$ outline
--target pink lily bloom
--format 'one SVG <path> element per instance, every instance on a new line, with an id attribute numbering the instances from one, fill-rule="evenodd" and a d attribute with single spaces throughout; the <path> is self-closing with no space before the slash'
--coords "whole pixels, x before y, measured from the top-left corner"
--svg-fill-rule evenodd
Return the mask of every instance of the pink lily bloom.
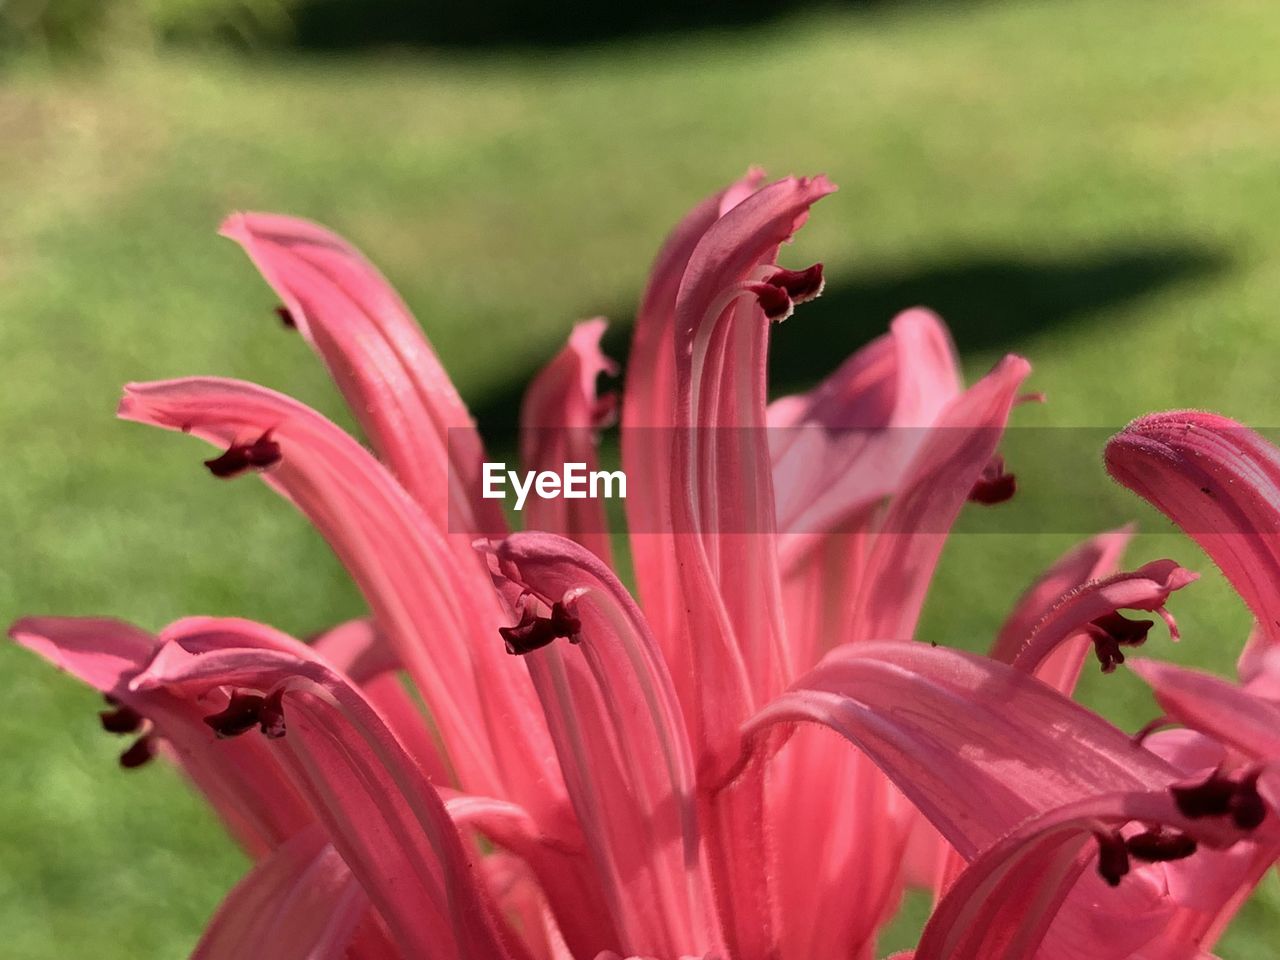
<path id="1" fill-rule="evenodd" d="M 26 617 L 10 635 L 111 698 L 105 728 L 138 736 L 121 761 L 135 767 L 157 752 L 183 768 L 256 862 L 209 923 L 194 956 L 462 960 L 844 960 L 875 957 L 877 938 L 910 883 L 938 896 L 914 960 L 1203 957 L 1280 835 L 1266 781 L 1228 767 L 1201 777 L 1207 744 L 1159 735 L 1139 743 L 1069 698 L 1089 654 L 1111 671 L 1152 626 L 1118 611 L 1154 611 L 1177 633 L 1166 602 L 1195 576 L 1167 559 L 1118 573 L 1128 531 L 1100 535 L 1067 554 L 1027 591 L 984 656 L 935 647 L 914 635 L 948 529 L 968 502 L 999 503 L 1015 491 L 997 445 L 1031 367 L 1011 355 L 966 389 L 945 326 L 927 310 L 910 310 L 809 393 L 767 402 L 765 369 L 771 326 L 822 291 L 823 267 L 782 268 L 778 252 L 832 187 L 823 177 L 765 182 L 755 171 L 693 209 L 659 252 L 637 319 L 620 414 L 637 602 L 619 580 L 600 502 L 568 499 L 531 505 L 531 531 L 507 533 L 502 510 L 479 493 L 484 451 L 467 411 L 405 305 L 354 247 L 317 225 L 277 215 L 237 214 L 224 225 L 283 301 L 282 314 L 330 368 L 373 451 L 300 402 L 250 383 L 207 377 L 126 386 L 120 417 L 198 436 L 221 451 L 205 464 L 220 479 L 255 473 L 310 519 L 350 571 L 370 612 L 305 644 L 260 623 L 189 617 L 154 634 L 114 620 Z M 530 387 L 522 409 L 526 468 L 597 463 L 596 436 L 609 410 L 596 379 L 617 369 L 599 350 L 603 321 L 586 321 Z"/>

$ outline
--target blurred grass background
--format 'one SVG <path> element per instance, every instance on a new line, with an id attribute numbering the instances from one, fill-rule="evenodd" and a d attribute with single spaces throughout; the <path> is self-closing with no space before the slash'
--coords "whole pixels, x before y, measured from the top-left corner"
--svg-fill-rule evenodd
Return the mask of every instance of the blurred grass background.
<path id="1" fill-rule="evenodd" d="M 788 260 L 828 263 L 829 293 L 776 331 L 775 375 L 783 388 L 809 384 L 906 306 L 923 302 L 946 315 L 974 376 L 1009 348 L 1029 355 L 1050 404 L 1018 411 L 1017 424 L 1117 427 L 1140 412 L 1179 405 L 1216 409 L 1261 426 L 1280 423 L 1274 371 L 1280 356 L 1280 215 L 1275 179 L 1280 148 L 1280 10 L 1264 0 L 877 3 L 793 8 L 713 5 L 691 26 L 661 3 L 612 26 L 563 15 L 526 25 L 507 3 L 462 5 L 470 15 L 441 21 L 438 6 L 386 0 L 368 5 L 207 0 L 75 3 L 1 0 L 0 91 L 0 530 L 0 619 L 41 612 L 117 615 L 154 627 L 186 613 L 244 614 L 304 635 L 361 612 L 360 601 L 318 536 L 257 483 L 212 483 L 199 444 L 111 420 L 121 382 L 202 372 L 246 377 L 293 393 L 349 424 L 321 368 L 272 315 L 274 300 L 237 249 L 212 233 L 233 208 L 273 208 L 316 218 L 351 236 L 399 285 L 489 432 L 508 442 L 518 391 L 578 318 L 604 312 L 625 328 L 662 234 L 695 201 L 754 162 L 775 173 L 827 171 L 843 189 L 821 204 Z M 114 765 L 121 743 L 98 730 L 96 696 L 9 645 L 0 647 L 0 921 L 6 958 L 181 956 L 246 863 L 178 779 L 159 765 L 128 774 Z M 939 642 L 981 648 L 1033 573 L 1094 527 L 1068 517 L 1055 535 L 973 533 L 952 539 L 922 633 Z M 1186 642 L 1153 641 L 1153 653 L 1229 673 L 1248 628 L 1248 615 L 1194 546 L 1133 502 L 1144 527 L 1131 561 L 1170 554 L 1207 575 L 1174 601 Z M 1224 956 L 1267 956 L 1280 910 L 1273 879 L 1221 945 Z M 1130 676 L 1089 673 L 1083 696 L 1130 728 L 1151 716 L 1151 703 Z M 1111 498 L 1096 452 L 1049 465 L 1077 489 Z M 910 942 L 910 918 L 894 931 L 895 946 Z"/>

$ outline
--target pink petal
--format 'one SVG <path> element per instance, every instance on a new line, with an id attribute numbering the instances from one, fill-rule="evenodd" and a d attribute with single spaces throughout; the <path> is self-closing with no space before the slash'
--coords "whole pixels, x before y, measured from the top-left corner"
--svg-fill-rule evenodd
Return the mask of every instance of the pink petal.
<path id="1" fill-rule="evenodd" d="M 1162 789 L 1179 777 L 1176 771 L 1108 723 L 1017 669 L 976 655 L 919 644 L 872 642 L 842 646 L 750 721 L 743 730 L 750 740 L 777 750 L 783 741 L 766 735 L 778 726 L 813 721 L 835 730 L 866 753 L 966 858 L 971 858 L 1028 816 L 1101 793 Z"/>
<path id="2" fill-rule="evenodd" d="M 675 452 L 672 467 L 671 520 L 675 535 L 674 555 L 684 612 L 675 637 L 688 643 L 673 650 L 672 673 L 694 677 L 686 712 L 696 741 L 713 754 L 728 748 L 751 708 L 779 691 L 794 668 L 781 617 L 782 598 L 775 539 L 774 500 L 766 426 L 765 372 L 770 316 L 780 303 L 790 309 L 790 295 L 758 278 L 777 274 L 776 255 L 807 217 L 810 206 L 835 188 L 824 178 L 779 180 L 744 200 L 709 227 L 692 252 L 676 297 L 674 342 L 676 362 Z M 725 917 L 730 952 L 747 956 L 770 954 L 775 936 L 767 925 L 771 907 L 763 849 L 739 840 L 760 821 L 764 782 L 754 775 L 713 800 L 704 813 L 721 916 Z"/>
<path id="3" fill-rule="evenodd" d="M 206 929 L 192 956 L 193 960 L 242 960 L 249 957 L 267 957 L 282 960 L 342 960 L 369 905 L 363 890 L 318 825 L 299 832 L 262 861 L 227 895 Z"/>
<path id="4" fill-rule="evenodd" d="M 478 498 L 483 448 L 471 418 L 421 329 L 388 282 L 359 252 L 340 237 L 307 220 L 271 214 L 241 213 L 226 219 L 219 232 L 240 244 L 284 302 L 301 334 L 324 361 L 372 443 L 440 531 L 449 529 L 449 509 L 455 510 L 456 530 L 498 533 L 506 528 L 498 504 Z"/>
<path id="5" fill-rule="evenodd" d="M 160 650 L 150 666 L 129 683 L 134 691 L 162 690 L 194 704 L 213 705 L 219 690 L 251 689 L 269 698 L 278 695 L 285 726 L 285 734 L 269 742 L 276 761 L 309 803 L 334 845 L 385 920 L 400 949 L 407 955 L 469 960 L 473 957 L 513 958 L 513 939 L 500 931 L 487 898 L 475 880 L 467 855 L 438 795 L 371 707 L 354 688 L 298 644 L 293 653 L 263 648 L 217 648 L 211 636 L 193 650 L 172 641 Z M 238 739 L 259 737 L 252 730 Z"/>
<path id="6" fill-rule="evenodd" d="M 1243 598 L 1272 642 L 1280 642 L 1280 451 L 1251 430 L 1225 417 L 1190 410 L 1149 415 L 1134 421 L 1110 441 L 1106 451 L 1106 466 L 1112 477 L 1153 504 L 1177 524 L 1207 552 Z"/>
<path id="7" fill-rule="evenodd" d="M 268 745 L 259 740 L 217 741 L 202 717 L 208 713 L 162 691 L 136 691 L 129 683 L 154 658 L 158 640 L 136 627 L 119 621 L 93 618 L 30 617 L 17 621 L 9 630 L 11 638 L 145 717 L 196 786 L 204 793 L 232 832 L 253 856 L 262 856 L 314 821 L 304 801 L 273 766 Z"/>
<path id="8" fill-rule="evenodd" d="M 1198 579 L 1198 574 L 1181 567 L 1171 559 L 1151 561 L 1132 573 L 1122 573 L 1078 587 L 1062 598 L 1037 625 L 1017 651 L 1012 661 L 1018 668 L 1034 673 L 1059 646 L 1087 629 L 1095 621 L 1126 609 L 1158 612 L 1165 621 L 1174 640 L 1178 637 L 1175 620 L 1163 609 L 1171 594 Z"/>
<path id="9" fill-rule="evenodd" d="M 488 795 L 513 796 L 533 806 L 554 801 L 556 771 L 549 761 L 549 746 L 528 680 L 512 669 L 494 637 L 501 612 L 490 588 L 477 589 L 445 540 L 389 472 L 344 432 L 314 411 L 282 395 L 251 384 L 214 378 L 196 378 L 128 386 L 119 411 L 123 418 L 191 433 L 217 445 L 229 445 L 269 433 L 279 448 L 279 459 L 262 478 L 294 503 L 320 530 L 360 587 L 382 631 L 415 682 L 436 721 L 448 761 L 464 788 Z M 507 737 L 489 738 L 485 731 L 510 728 Z M 509 716 L 529 717 L 527 722 L 511 725 Z"/>
<path id="10" fill-rule="evenodd" d="M 103 693 L 117 696 L 125 692 L 128 679 L 148 662 L 156 649 L 157 641 L 153 635 L 129 623 L 109 618 L 30 617 L 17 620 L 7 632 L 14 641 L 40 655 L 57 667 Z"/>
<path id="11" fill-rule="evenodd" d="M 530 592 L 542 605 L 564 604 L 581 623 L 577 650 L 557 642 L 524 656 L 545 711 L 569 792 L 624 948 L 668 956 L 687 949 L 716 949 L 720 938 L 707 875 L 700 859 L 700 838 L 694 804 L 694 769 L 680 709 L 661 655 L 637 606 L 607 567 L 585 548 L 550 533 L 515 534 L 491 547 L 498 573 L 516 588 Z"/>
<path id="12" fill-rule="evenodd" d="M 1130 665 L 1152 688 L 1158 702 L 1171 718 L 1257 759 L 1265 761 L 1280 760 L 1280 705 L 1253 694 L 1227 681 L 1203 672 L 1143 658 Z"/>
<path id="13" fill-rule="evenodd" d="M 1021 385 L 1031 370 L 1023 358 L 1011 355 L 943 410 L 915 457 L 897 493 L 888 506 L 860 579 L 847 639 L 911 639 L 929 583 L 950 528 L 966 502 L 974 483 L 994 454 Z"/>
<path id="14" fill-rule="evenodd" d="M 549 470 L 560 474 L 568 462 L 584 464 L 588 472 L 598 468 L 597 445 L 602 406 L 596 390 L 599 374 L 616 375 L 618 366 L 601 352 L 600 344 L 606 325 L 602 317 L 577 324 L 566 345 L 532 382 L 526 392 L 521 410 L 521 457 L 526 470 Z M 602 499 L 530 498 L 524 508 L 525 528 L 561 534 L 582 544 L 607 563 L 611 562 L 609 530 Z"/>
<path id="15" fill-rule="evenodd" d="M 788 656 L 778 614 L 780 595 L 773 537 L 773 499 L 767 443 L 764 382 L 769 321 L 745 281 L 752 272 L 774 261 L 780 244 L 787 241 L 807 216 L 809 206 L 834 189 L 824 178 L 779 180 L 744 200 L 712 225 L 695 246 L 681 282 L 675 308 L 676 404 L 677 450 L 673 467 L 672 519 L 677 531 L 677 563 L 683 572 L 684 607 L 691 611 L 687 626 L 702 639 L 692 646 L 702 701 L 698 716 L 703 737 L 727 736 L 753 698 L 780 689 Z M 748 690 L 735 690 L 743 670 Z M 672 667 L 679 673 L 687 652 Z M 714 701 L 725 701 L 728 713 Z"/>
<path id="16" fill-rule="evenodd" d="M 688 663 L 689 651 L 683 604 L 671 538 L 663 534 L 672 516 L 672 429 L 676 423 L 676 355 L 674 342 L 676 298 L 689 260 L 703 236 L 717 220 L 757 189 L 764 173 L 753 169 L 738 181 L 700 203 L 672 231 L 656 259 L 636 319 L 624 387 L 620 437 L 623 465 L 631 485 L 625 505 L 630 533 L 629 541 L 638 588 L 648 617 L 674 675 L 683 704 L 693 704 L 692 671 L 679 666 Z"/>

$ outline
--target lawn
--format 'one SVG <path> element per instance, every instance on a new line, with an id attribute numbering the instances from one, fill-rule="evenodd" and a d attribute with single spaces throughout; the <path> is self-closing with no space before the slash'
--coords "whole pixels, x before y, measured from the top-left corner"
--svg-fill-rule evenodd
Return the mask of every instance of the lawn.
<path id="1" fill-rule="evenodd" d="M 1279 423 L 1280 202 L 1275 191 L 1280 122 L 1280 10 L 1262 0 L 1225 0 L 1211 5 L 1136 0 L 889 5 L 811 13 L 754 27 L 562 50 L 244 58 L 176 53 L 118 55 L 99 67 L 55 70 L 23 63 L 0 80 L 0 414 L 1 619 L 25 613 L 112 614 L 155 627 L 186 613 L 244 614 L 304 635 L 361 612 L 361 602 L 318 536 L 258 483 L 213 483 L 194 442 L 111 420 L 122 382 L 191 373 L 233 374 L 289 391 L 348 423 L 320 366 L 272 316 L 273 298 L 237 249 L 213 235 L 221 216 L 237 208 L 283 209 L 326 222 L 358 241 L 403 290 L 483 424 L 509 443 L 515 397 L 577 318 L 605 313 L 625 327 L 663 231 L 695 200 L 755 162 L 776 173 L 826 171 L 843 189 L 818 207 L 788 261 L 826 261 L 830 293 L 777 330 L 775 365 L 780 385 L 809 383 L 906 306 L 925 302 L 950 319 L 972 375 L 1010 348 L 1029 355 L 1049 404 L 1017 412 L 1018 425 L 1087 427 L 1098 441 L 1136 414 L 1173 405 L 1217 409 L 1263 427 Z M 0 646 L 0 921 L 6 957 L 170 958 L 183 953 L 245 862 L 178 778 L 159 766 L 123 773 L 114 764 L 121 744 L 97 729 L 98 699 L 20 650 Z M 1193 545 L 1106 483 L 1096 446 L 1028 468 L 1105 507 L 1009 533 L 973 532 L 952 540 L 921 633 L 936 642 L 982 648 L 1032 573 L 1097 525 L 1139 517 L 1146 530 L 1129 555 L 1136 561 L 1172 554 L 1206 576 L 1174 601 L 1186 639 L 1176 651 L 1157 638 L 1157 654 L 1229 672 L 1249 627 L 1247 613 Z M 1152 706 L 1132 677 L 1089 673 L 1083 696 L 1130 728 L 1150 717 Z M 1220 947 L 1224 955 L 1255 956 L 1280 919 L 1280 896 L 1272 884 Z M 1032 487 L 1004 516 L 1017 519 L 1047 494 Z M 973 529 L 1000 529 L 1001 514 L 990 512 Z"/>

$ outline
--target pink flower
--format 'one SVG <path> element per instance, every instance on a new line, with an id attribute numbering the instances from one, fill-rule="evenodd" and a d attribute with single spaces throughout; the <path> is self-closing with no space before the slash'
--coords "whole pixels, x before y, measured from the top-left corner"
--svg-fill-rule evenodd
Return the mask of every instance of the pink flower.
<path id="1" fill-rule="evenodd" d="M 198 436 L 223 451 L 205 463 L 217 478 L 256 472 L 316 524 L 363 592 L 371 614 L 305 644 L 258 623 L 209 617 L 181 620 L 155 635 L 112 620 L 26 618 L 12 636 L 110 697 L 103 726 L 140 737 L 121 759 L 132 767 L 158 751 L 182 767 L 257 861 L 210 922 L 196 957 L 387 957 L 486 960 L 640 957 L 805 960 L 870 957 L 907 884 L 930 886 L 939 897 L 915 958 L 1201 957 L 1276 843 L 1254 768 L 1202 775 L 1194 745 L 1158 736 L 1142 745 L 1068 698 L 1089 650 L 1111 670 L 1151 627 L 1118 611 L 1156 611 L 1195 576 L 1167 559 L 1117 574 L 1128 532 L 1105 533 L 1073 550 L 1028 591 L 984 658 L 915 641 L 921 607 L 950 525 L 970 499 L 995 504 L 1015 490 L 996 447 L 1030 365 L 1013 355 L 965 389 L 945 327 L 928 311 L 909 310 L 811 392 L 766 403 L 765 363 L 771 324 L 821 292 L 823 268 L 783 269 L 777 254 L 832 186 L 822 177 L 764 183 L 755 171 L 690 212 L 660 252 L 638 316 L 620 416 L 638 604 L 618 580 L 599 502 L 571 499 L 531 506 L 537 532 L 509 533 L 497 504 L 479 495 L 483 448 L 465 408 L 403 303 L 353 247 L 314 224 L 274 215 L 239 214 L 224 224 L 284 301 L 282 313 L 327 364 L 376 453 L 293 399 L 251 384 L 207 377 L 127 386 L 120 416 Z M 571 459 L 595 465 L 595 435 L 610 410 L 595 381 L 616 368 L 599 351 L 602 321 L 587 321 L 533 384 L 523 405 L 525 467 L 554 468 Z M 410 677 L 426 713 L 400 681 Z"/>

